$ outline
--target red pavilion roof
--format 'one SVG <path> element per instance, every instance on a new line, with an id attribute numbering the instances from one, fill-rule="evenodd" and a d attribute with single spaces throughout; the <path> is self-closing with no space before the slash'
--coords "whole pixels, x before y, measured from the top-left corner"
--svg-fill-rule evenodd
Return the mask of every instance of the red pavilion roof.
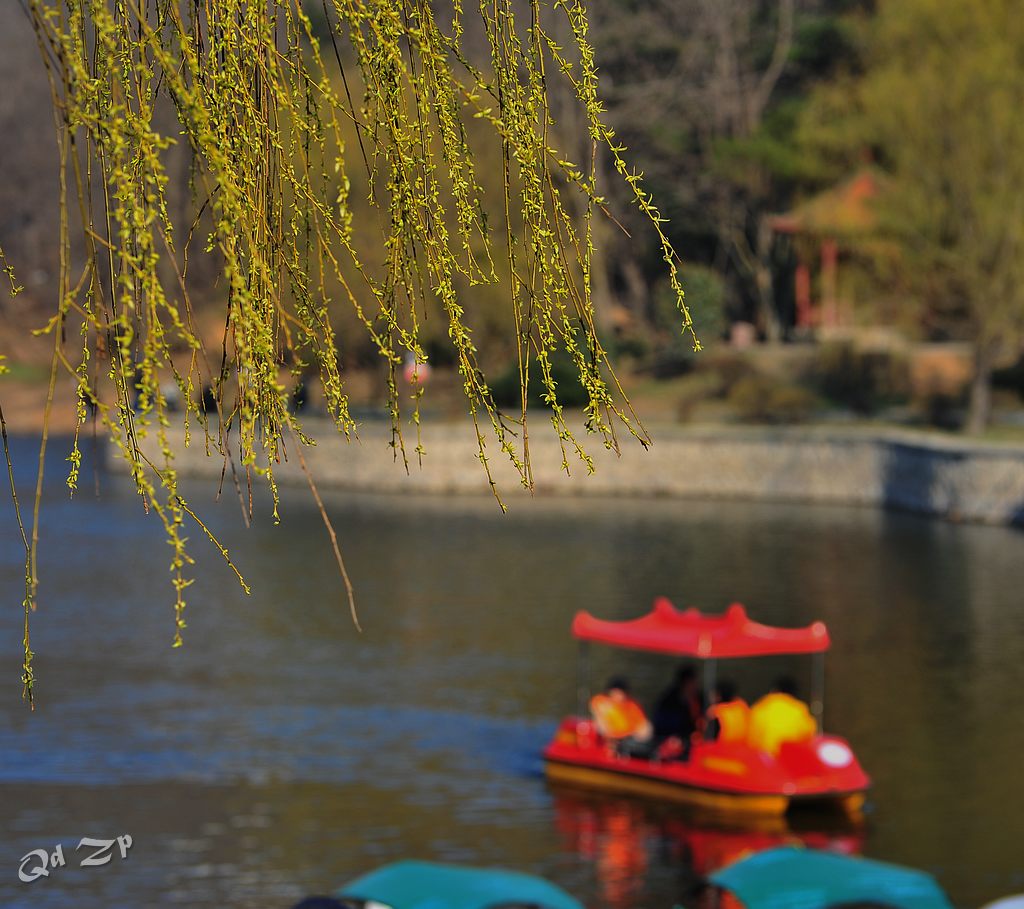
<path id="1" fill-rule="evenodd" d="M 636 619 L 625 621 L 607 621 L 595 618 L 584 610 L 576 614 L 572 626 L 572 634 L 580 640 L 595 641 L 619 647 L 701 658 L 730 658 L 769 655 L 817 653 L 826 651 L 831 643 L 824 623 L 816 622 L 804 628 L 783 628 L 764 625 L 750 619 L 741 603 L 734 603 L 722 615 L 707 615 L 692 607 L 679 612 L 666 597 L 656 599 L 651 613 Z"/>

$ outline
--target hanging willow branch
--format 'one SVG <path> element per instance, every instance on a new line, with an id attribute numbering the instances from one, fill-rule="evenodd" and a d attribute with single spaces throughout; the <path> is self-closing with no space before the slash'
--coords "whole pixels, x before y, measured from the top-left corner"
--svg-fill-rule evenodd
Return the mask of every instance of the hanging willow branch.
<path id="1" fill-rule="evenodd" d="M 197 420 L 224 456 L 231 431 L 246 471 L 263 477 L 277 498 L 274 472 L 286 430 L 307 443 L 290 409 L 281 367 L 319 372 L 329 413 L 342 434 L 353 430 L 330 311 L 340 300 L 351 308 L 388 367 L 389 400 L 396 450 L 405 458 L 397 374 L 406 359 L 425 363 L 421 316 L 428 301 L 442 310 L 488 479 L 491 440 L 531 485 L 526 406 L 531 363 L 536 363 L 554 430 L 562 442 L 565 470 L 571 454 L 593 469 L 560 404 L 551 359 L 568 353 L 586 390 L 585 429 L 614 448 L 616 423 L 648 441 L 621 393 L 596 330 L 590 285 L 594 254 L 592 223 L 606 208 L 596 183 L 598 147 L 602 146 L 656 232 L 686 330 L 692 332 L 677 277 L 677 257 L 662 230 L 662 219 L 603 119 L 583 0 L 480 0 L 471 25 L 460 0 L 442 18 L 426 0 L 315 0 L 316 29 L 302 0 L 20 0 L 32 21 L 51 86 L 61 167 L 60 296 L 53 320 L 54 365 L 75 377 L 80 427 L 93 411 L 130 468 L 138 494 L 163 523 L 172 552 L 170 566 L 176 595 L 174 644 L 181 644 L 189 563 L 183 522 L 195 516 L 178 491 L 164 381 L 172 375 L 186 406 L 185 431 Z M 478 362 L 470 303 L 457 288 L 506 282 L 523 391 L 519 413 L 501 413 Z M 194 244 L 218 263 L 225 314 L 219 351 L 207 351 L 197 330 L 187 271 Z M 557 147 L 550 97 L 555 79 L 585 113 L 592 153 L 581 164 Z M 168 152 L 183 142 L 190 153 L 195 206 L 190 223 L 175 223 L 168 200 Z M 477 170 L 476 135 L 500 146 L 504 195 L 490 215 Z M 360 257 L 354 232 L 376 231 L 383 259 L 372 266 Z M 365 185 L 375 216 L 356 224 L 352 186 Z M 465 28 L 485 34 L 488 60 L 469 59 Z M 35 606 L 35 531 L 30 546 L 26 611 Z M 81 460 L 76 432 L 68 484 L 74 490 Z M 148 434 L 158 440 L 159 458 L 147 458 L 139 441 Z M 26 644 L 25 695 L 32 699 L 31 655 Z M 217 407 L 199 406 L 200 390 L 209 386 Z M 172 350 L 191 351 L 186 369 Z"/>

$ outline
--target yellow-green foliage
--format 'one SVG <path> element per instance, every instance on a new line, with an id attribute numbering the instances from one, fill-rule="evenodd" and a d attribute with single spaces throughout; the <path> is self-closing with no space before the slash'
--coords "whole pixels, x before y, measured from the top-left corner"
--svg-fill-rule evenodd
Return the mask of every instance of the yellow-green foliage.
<path id="1" fill-rule="evenodd" d="M 271 488 L 285 432 L 303 440 L 279 375 L 282 365 L 319 372 L 329 410 L 341 433 L 354 429 L 338 361 L 332 310 L 340 296 L 389 368 L 390 405 L 397 447 L 404 454 L 397 370 L 408 356 L 423 363 L 422 312 L 430 300 L 443 312 L 487 474 L 489 436 L 531 484 L 526 412 L 531 360 L 536 362 L 567 470 L 570 452 L 592 467 L 560 407 L 550 365 L 557 350 L 569 355 L 587 392 L 586 429 L 613 447 L 616 420 L 645 441 L 622 397 L 597 334 L 590 294 L 593 219 L 605 208 L 595 179 L 597 147 L 602 145 L 658 236 L 685 332 L 690 324 L 677 277 L 678 258 L 661 230 L 662 218 L 604 122 L 583 0 L 482 0 L 472 14 L 485 35 L 489 61 L 472 61 L 464 48 L 467 10 L 456 0 L 444 22 L 426 0 L 323 0 L 324 43 L 299 0 L 26 0 L 49 75 L 61 158 L 61 293 L 53 320 L 54 371 L 67 370 L 77 379 L 80 426 L 91 407 L 130 466 L 139 494 L 163 522 L 172 550 L 171 569 L 176 596 L 175 645 L 180 644 L 187 585 L 186 516 L 199 521 L 178 492 L 162 376 L 172 373 L 187 407 L 184 425 L 199 420 L 210 444 L 225 453 L 228 430 L 234 431 L 243 465 L 265 477 Z M 476 356 L 472 296 L 459 290 L 507 280 L 523 404 L 513 417 L 498 411 Z M 218 261 L 225 309 L 223 341 L 208 353 L 196 328 L 187 275 L 188 258 L 206 253 Z M 548 89 L 561 79 L 585 115 L 591 146 L 589 160 L 574 162 L 558 149 Z M 185 223 L 176 223 L 168 203 L 168 152 L 183 143 L 191 154 L 197 208 Z M 473 119 L 500 145 L 503 197 L 489 213 L 475 168 Z M 205 384 L 212 384 L 218 403 L 215 426 L 195 403 Z M 84 238 L 85 268 L 72 272 L 71 219 Z M 353 239 L 356 232 L 376 235 L 379 255 L 364 262 Z M 157 464 L 146 459 L 137 442 L 145 433 L 156 433 L 162 454 Z M 27 555 L 26 617 L 35 599 L 34 538 Z M 371 214 L 357 221 L 351 192 L 365 186 Z M 25 691 L 32 698 L 31 656 L 26 629 Z M 566 195 L 580 194 L 583 218 L 571 218 Z M 76 438 L 68 484 L 75 487 L 80 459 Z M 80 327 L 78 348 L 65 342 L 67 324 Z M 555 21 L 572 42 L 560 47 L 553 39 Z M 171 356 L 174 349 L 192 352 L 187 369 Z"/>
<path id="2" fill-rule="evenodd" d="M 863 72 L 842 77 L 816 91 L 802 130 L 809 146 L 843 163 L 847 171 L 861 163 L 865 148 L 873 150 L 884 175 L 875 209 L 879 217 L 878 233 L 897 241 L 901 257 L 887 266 L 923 304 L 933 325 L 940 316 L 956 332 L 975 343 L 981 360 L 991 360 L 997 351 L 1013 352 L 1024 337 L 1024 159 L 1024 118 L 1020 117 L 1024 93 L 1024 20 L 1018 0 L 989 0 L 978 5 L 949 0 L 893 0 L 879 4 L 875 15 L 856 22 L 863 46 Z"/>
<path id="3" fill-rule="evenodd" d="M 17 296 L 23 288 L 16 283 L 15 274 L 13 268 L 8 261 L 5 255 L 2 247 L 0 247 L 0 269 L 6 277 L 10 285 L 9 293 L 11 297 Z"/>
<path id="4" fill-rule="evenodd" d="M 978 5 L 949 0 L 894 0 L 879 4 L 875 14 L 856 22 L 863 41 L 862 67 L 816 92 L 802 131 L 810 146 L 851 166 L 860 163 L 865 147 L 872 150 L 883 173 L 876 205 L 879 235 L 870 246 L 881 276 L 900 299 L 913 298 L 915 322 L 973 343 L 975 368 L 965 429 L 979 433 L 988 421 L 992 401 L 988 389 L 992 369 L 1001 357 L 1016 357 L 1024 340 L 1024 213 L 1024 119 L 1020 115 L 1024 89 L 1024 21 L 1018 0 L 988 0 Z"/>

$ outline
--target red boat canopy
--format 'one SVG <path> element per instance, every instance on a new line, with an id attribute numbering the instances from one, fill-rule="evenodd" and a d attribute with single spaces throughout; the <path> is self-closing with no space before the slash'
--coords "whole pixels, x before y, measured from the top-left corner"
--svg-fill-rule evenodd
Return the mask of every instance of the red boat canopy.
<path id="1" fill-rule="evenodd" d="M 741 604 L 733 603 L 723 615 L 706 615 L 694 608 L 678 611 L 666 597 L 657 598 L 651 613 L 634 620 L 617 622 L 597 619 L 584 610 L 577 613 L 572 624 L 573 635 L 580 640 L 595 641 L 619 647 L 707 659 L 824 652 L 831 646 L 827 630 L 821 621 L 804 628 L 783 628 L 768 626 L 752 621 Z"/>

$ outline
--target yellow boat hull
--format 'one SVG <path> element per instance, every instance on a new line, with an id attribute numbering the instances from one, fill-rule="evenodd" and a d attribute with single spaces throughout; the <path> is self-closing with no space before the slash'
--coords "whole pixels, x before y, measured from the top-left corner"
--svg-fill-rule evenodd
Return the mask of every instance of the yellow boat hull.
<path id="1" fill-rule="evenodd" d="M 711 791 L 633 775 L 553 761 L 545 761 L 546 775 L 553 782 L 630 795 L 635 795 L 684 804 L 716 813 L 757 817 L 780 817 L 787 812 L 791 800 L 787 795 L 736 794 Z"/>

